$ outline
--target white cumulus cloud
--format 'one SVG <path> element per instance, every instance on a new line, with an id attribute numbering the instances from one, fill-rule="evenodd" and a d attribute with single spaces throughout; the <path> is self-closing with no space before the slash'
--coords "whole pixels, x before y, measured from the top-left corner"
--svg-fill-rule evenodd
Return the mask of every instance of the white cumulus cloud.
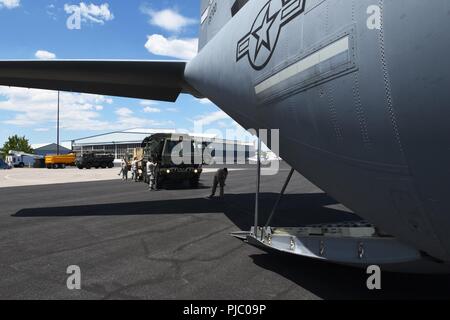
<path id="1" fill-rule="evenodd" d="M 131 109 L 127 108 L 120 108 L 115 111 L 115 112 L 118 116 L 123 117 L 127 117 L 132 116 L 134 112 Z"/>
<path id="2" fill-rule="evenodd" d="M 115 124 L 116 128 L 136 128 L 140 127 L 142 128 L 146 127 L 165 126 L 171 126 L 175 124 L 171 121 L 159 122 L 151 119 L 147 119 L 141 116 L 135 114 L 131 109 L 127 108 L 118 108 L 115 112 L 118 117 L 117 124 Z"/>
<path id="3" fill-rule="evenodd" d="M 181 39 L 175 38 L 167 38 L 163 36 L 158 34 L 153 34 L 155 35 L 148 36 L 148 40 L 145 46 L 148 51 L 153 54 L 158 55 L 176 58 L 186 60 L 190 60 L 197 55 L 198 45 L 198 39 L 196 38 Z"/>
<path id="4" fill-rule="evenodd" d="M 119 108 L 115 111 L 116 119 L 107 120 L 101 112 L 108 107 L 113 112 L 112 107 L 113 101 L 111 98 L 101 95 L 61 92 L 60 110 L 61 128 L 65 130 L 76 131 L 96 131 L 119 130 L 140 127 L 153 127 L 170 126 L 174 123 L 170 121 L 158 121 L 146 118 L 141 115 L 137 116 L 130 108 Z M 55 126 L 56 118 L 57 96 L 57 92 L 46 90 L 0 87 L 0 113 L 8 116 L 5 120 L 0 123 L 13 126 L 22 127 L 31 127 L 37 132 L 43 132 L 47 129 L 52 130 Z"/>
<path id="5" fill-rule="evenodd" d="M 194 98 L 195 100 L 201 104 L 207 105 L 210 104 L 214 104 L 207 98 L 198 99 L 200 98 Z"/>
<path id="6" fill-rule="evenodd" d="M 221 111 L 218 111 L 210 113 L 197 117 L 194 122 L 198 126 L 206 126 L 216 122 L 222 120 L 230 119 L 228 115 L 225 112 Z"/>
<path id="7" fill-rule="evenodd" d="M 142 110 L 146 113 L 160 113 L 161 111 L 161 109 L 153 107 L 146 107 Z"/>
<path id="8" fill-rule="evenodd" d="M 161 111 L 161 109 L 156 107 L 154 107 L 160 103 L 158 101 L 150 100 L 141 100 L 139 104 L 144 107 L 143 110 L 144 113 L 160 113 Z"/>
<path id="9" fill-rule="evenodd" d="M 20 6 L 20 0 L 0 0 L 0 9 L 4 8 L 11 9 L 16 8 Z"/>
<path id="10" fill-rule="evenodd" d="M 141 100 L 140 103 L 141 106 L 154 106 L 159 104 L 159 102 L 158 101 L 150 100 Z"/>
<path id="11" fill-rule="evenodd" d="M 197 20 L 186 17 L 182 15 L 175 10 L 171 9 L 165 9 L 158 11 L 152 9 L 144 6 L 145 7 L 141 7 L 141 11 L 146 14 L 150 17 L 149 23 L 152 25 L 157 26 L 171 32 L 179 32 L 184 28 L 191 25 L 197 24 Z"/>
<path id="12" fill-rule="evenodd" d="M 43 90 L 0 87 L 0 110 L 7 111 L 11 114 L 10 119 L 5 120 L 4 123 L 15 126 L 26 127 L 38 126 L 38 128 L 53 127 L 55 120 L 55 113 L 57 105 L 57 93 L 53 91 Z M 100 127 L 108 126 L 107 122 L 100 119 L 100 115 L 97 110 L 98 106 L 112 103 L 112 99 L 97 95 L 80 94 L 70 93 L 61 93 L 61 113 L 60 115 L 62 127 L 71 130 L 95 130 Z"/>
<path id="13" fill-rule="evenodd" d="M 45 50 L 38 50 L 37 52 L 36 50 L 35 57 L 38 59 L 45 60 L 49 60 L 57 58 L 55 57 L 57 56 L 53 53 Z"/>

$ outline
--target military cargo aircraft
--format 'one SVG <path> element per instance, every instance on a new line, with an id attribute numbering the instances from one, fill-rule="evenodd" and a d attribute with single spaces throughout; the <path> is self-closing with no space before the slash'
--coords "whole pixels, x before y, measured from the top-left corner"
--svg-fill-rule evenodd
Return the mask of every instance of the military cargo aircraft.
<path id="1" fill-rule="evenodd" d="M 245 128 L 263 129 L 280 129 L 280 156 L 296 170 L 337 200 L 367 220 L 370 224 L 315 226 L 279 229 L 256 225 L 246 237 L 251 243 L 321 260 L 354 265 L 397 265 L 408 271 L 427 272 L 450 270 L 450 119 L 450 2 L 445 0 L 202 0 L 199 53 L 192 61 L 0 61 L 0 85 L 71 91 L 170 101 L 175 101 L 181 93 L 208 98 Z"/>

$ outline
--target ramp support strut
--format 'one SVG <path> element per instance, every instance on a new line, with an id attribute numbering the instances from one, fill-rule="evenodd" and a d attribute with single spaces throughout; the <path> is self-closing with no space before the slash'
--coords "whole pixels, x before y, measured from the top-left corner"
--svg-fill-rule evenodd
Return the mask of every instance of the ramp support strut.
<path id="1" fill-rule="evenodd" d="M 287 188 L 294 173 L 294 169 L 292 167 L 287 178 L 285 182 L 277 200 L 266 223 L 265 226 L 266 229 L 272 221 L 273 218 L 275 214 L 279 204 L 281 200 L 284 195 Z"/>
<path id="2" fill-rule="evenodd" d="M 255 237 L 257 237 L 258 224 L 259 214 L 259 195 L 260 191 L 261 171 L 261 140 L 258 133 L 258 138 L 257 159 L 257 185 L 255 201 L 255 207 L 254 228 Z"/>

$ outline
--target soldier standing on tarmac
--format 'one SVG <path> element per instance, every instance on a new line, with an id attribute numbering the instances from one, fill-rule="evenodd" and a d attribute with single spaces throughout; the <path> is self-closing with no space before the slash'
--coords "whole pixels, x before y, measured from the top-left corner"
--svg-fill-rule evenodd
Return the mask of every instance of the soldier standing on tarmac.
<path id="1" fill-rule="evenodd" d="M 137 158 L 135 157 L 132 162 L 131 164 L 132 176 L 132 181 L 133 179 L 136 183 L 138 180 L 138 170 L 137 166 L 138 166 L 137 162 Z"/>
<path id="2" fill-rule="evenodd" d="M 121 161 L 121 169 L 118 175 L 119 176 L 123 175 L 124 165 L 125 165 L 125 161 L 123 158 Z"/>
<path id="3" fill-rule="evenodd" d="M 224 169 L 219 169 L 216 173 L 214 177 L 212 192 L 210 196 L 208 198 L 212 199 L 215 195 L 217 188 L 218 185 L 220 185 L 220 197 L 223 198 L 224 196 L 224 190 L 225 184 L 228 174 L 228 169 L 226 168 L 222 168 Z"/>
<path id="4" fill-rule="evenodd" d="M 128 180 L 128 161 L 125 159 L 123 159 L 122 166 L 122 172 L 121 170 L 122 176 L 122 180 Z"/>
<path id="5" fill-rule="evenodd" d="M 146 165 L 146 171 L 148 176 L 149 184 L 149 190 L 157 190 L 157 163 L 154 158 L 152 155 Z"/>

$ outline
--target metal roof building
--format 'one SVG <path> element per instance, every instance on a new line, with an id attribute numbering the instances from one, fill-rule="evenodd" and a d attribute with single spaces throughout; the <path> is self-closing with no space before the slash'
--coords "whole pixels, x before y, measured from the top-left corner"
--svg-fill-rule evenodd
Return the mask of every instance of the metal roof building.
<path id="1" fill-rule="evenodd" d="M 109 145 L 113 144 L 136 143 L 140 143 L 147 137 L 152 134 L 159 133 L 175 133 L 175 130 L 167 129 L 156 130 L 152 129 L 131 129 L 133 130 L 120 131 L 102 134 L 83 138 L 77 139 L 72 141 L 72 146 L 78 146 L 101 145 L 107 144 Z"/>
<path id="2" fill-rule="evenodd" d="M 57 152 L 57 144 L 55 143 L 52 143 L 48 144 L 33 144 L 32 147 L 33 151 L 34 149 L 34 154 L 42 156 L 44 156 L 58 153 Z M 59 149 L 59 153 L 62 154 L 67 154 L 72 152 L 70 143 L 60 143 Z"/>
<path id="3" fill-rule="evenodd" d="M 108 133 L 72 140 L 72 150 L 78 154 L 95 151 L 100 152 L 106 152 L 114 154 L 116 159 L 122 159 L 127 154 L 132 154 L 134 148 L 140 147 L 143 140 L 151 134 L 160 133 L 170 133 L 175 132 L 175 130 L 165 129 L 156 130 L 150 129 L 131 129 L 133 130 L 120 131 Z"/>

